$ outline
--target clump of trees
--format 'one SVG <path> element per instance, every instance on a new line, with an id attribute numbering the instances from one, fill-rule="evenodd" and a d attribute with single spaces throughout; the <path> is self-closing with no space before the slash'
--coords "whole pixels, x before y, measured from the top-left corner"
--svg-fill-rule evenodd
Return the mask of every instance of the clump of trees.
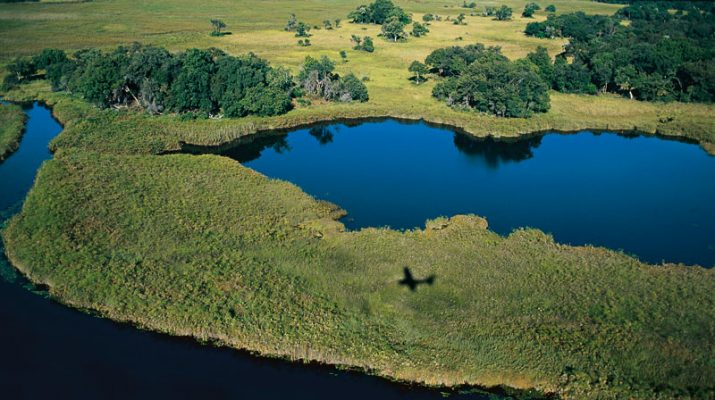
<path id="1" fill-rule="evenodd" d="M 498 47 L 486 47 L 480 43 L 461 47 L 457 46 L 435 50 L 426 58 L 425 63 L 430 72 L 443 78 L 433 89 L 433 96 L 446 102 L 453 107 L 464 109 L 472 109 L 505 117 L 527 117 L 539 112 L 546 112 L 550 106 L 548 91 L 550 86 L 540 75 L 538 67 L 526 59 L 511 61 L 506 58 Z M 417 74 L 410 65 L 411 72 Z M 415 70 L 420 66 L 414 65 Z"/>
<path id="2" fill-rule="evenodd" d="M 375 0 L 374 2 L 368 5 L 361 5 L 355 10 L 348 14 L 348 18 L 354 23 L 363 23 L 384 24 L 391 18 L 395 18 L 405 25 L 411 22 L 411 17 L 401 8 L 397 6 L 390 0 Z"/>
<path id="3" fill-rule="evenodd" d="M 371 53 L 374 51 L 374 44 L 372 38 L 368 36 L 361 37 L 356 35 L 352 35 L 351 40 L 354 44 L 353 50 L 363 51 Z"/>
<path id="4" fill-rule="evenodd" d="M 541 9 L 541 8 L 537 3 L 531 2 L 526 4 L 522 13 L 522 17 L 531 18 L 532 18 L 535 12 Z"/>
<path id="5" fill-rule="evenodd" d="M 614 16 L 594 16 L 578 13 L 550 16 L 543 22 L 534 22 L 527 25 L 526 34 L 539 37 L 569 37 L 569 43 L 548 69 L 554 69 L 551 84 L 554 89 L 565 92 L 587 93 L 610 92 L 619 93 L 632 99 L 668 101 L 675 100 L 687 102 L 715 102 L 715 19 L 712 12 L 712 4 L 703 3 L 691 3 L 689 12 L 669 12 L 663 2 L 636 2 L 618 11 Z M 630 25 L 620 24 L 620 18 L 630 17 Z"/>
<path id="6" fill-rule="evenodd" d="M 367 88 L 354 74 L 350 73 L 343 77 L 340 76 L 334 72 L 335 64 L 326 56 L 322 56 L 319 60 L 308 56 L 305 60 L 298 77 L 299 84 L 303 91 L 312 96 L 322 98 L 329 101 L 338 101 L 343 102 L 358 101 L 363 102 L 369 99 Z"/>
<path id="7" fill-rule="evenodd" d="M 16 71 L 18 66 L 23 66 L 22 79 L 5 78 L 5 86 L 20 83 L 39 70 L 44 70 L 54 89 L 69 91 L 102 108 L 136 106 L 153 113 L 169 111 L 199 115 L 221 114 L 231 117 L 251 115 L 269 116 L 285 113 L 292 108 L 292 98 L 296 93 L 292 77 L 286 69 L 271 67 L 268 62 L 252 54 L 236 57 L 230 56 L 217 49 L 200 50 L 191 49 L 179 54 L 170 53 L 164 48 L 135 44 L 130 46 L 122 46 L 107 52 L 94 49 L 81 50 L 68 57 L 63 50 L 44 50 L 30 60 L 22 59 L 10 64 L 9 71 Z"/>

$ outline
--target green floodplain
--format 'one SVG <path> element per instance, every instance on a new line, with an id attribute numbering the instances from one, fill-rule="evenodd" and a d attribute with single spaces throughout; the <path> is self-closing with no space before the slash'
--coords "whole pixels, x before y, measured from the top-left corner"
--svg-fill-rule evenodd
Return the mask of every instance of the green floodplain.
<path id="1" fill-rule="evenodd" d="M 379 40 L 375 58 L 356 53 L 347 65 L 369 75 L 370 101 L 360 104 L 314 103 L 275 117 L 185 121 L 173 115 L 152 116 L 132 110 L 101 110 L 70 94 L 52 91 L 45 80 L 36 80 L 2 94 L 10 101 L 46 101 L 66 129 L 51 143 L 55 158 L 43 165 L 21 211 L 2 233 L 9 260 L 33 282 L 47 286 L 51 295 L 63 303 L 156 331 L 215 342 L 268 355 L 355 368 L 392 379 L 436 385 L 501 385 L 555 394 L 565 398 L 711 398 L 715 393 L 715 276 L 712 269 L 674 264 L 647 265 L 625 254 L 603 248 L 564 246 L 538 230 L 520 229 L 504 237 L 489 231 L 487 221 L 477 216 L 456 216 L 427 222 L 425 230 L 401 231 L 372 228 L 348 233 L 337 219 L 344 214 L 337 206 L 315 200 L 290 183 L 270 179 L 227 158 L 210 155 L 165 154 L 179 150 L 182 143 L 218 145 L 252 133 L 334 119 L 386 116 L 426 120 L 455 126 L 475 135 L 516 136 L 536 131 L 592 129 L 630 130 L 689 137 L 713 152 L 715 129 L 712 104 L 638 102 L 608 94 L 594 96 L 551 92 L 551 110 L 529 118 L 502 118 L 453 110 L 430 96 L 432 83 L 411 85 L 405 65 L 418 56 L 453 43 L 456 28 L 484 43 L 503 44 L 506 56 L 519 58 L 538 45 L 557 47 L 564 43 L 523 37 L 524 18 L 517 16 L 505 23 L 470 16 L 468 26 L 436 25 L 424 41 L 412 40 L 390 46 Z M 136 40 L 177 48 L 217 46 L 233 54 L 254 50 L 274 63 L 297 69 L 306 54 L 334 54 L 362 26 L 345 23 L 345 30 L 315 32 L 312 48 L 287 47 L 281 30 L 286 18 L 258 5 L 240 19 L 232 1 L 217 1 L 216 10 L 192 17 L 189 1 L 167 0 L 137 7 L 127 1 L 68 4 L 0 5 L 4 60 L 41 51 L 36 42 L 74 50 L 88 45 L 109 47 Z M 283 5 L 317 21 L 347 14 L 358 2 L 340 0 L 332 11 L 306 0 Z M 396 283 L 407 264 L 417 276 L 437 274 L 440 284 L 408 296 Z M 398 2 L 412 13 L 460 14 L 462 8 L 436 1 Z M 588 12 L 610 14 L 619 6 L 589 2 L 553 1 L 561 11 L 584 7 Z M 208 15 L 222 14 L 234 34 L 216 39 L 205 34 Z M 153 23 L 152 14 L 172 12 L 178 17 Z M 66 26 L 86 20 L 73 35 Z M 103 5 L 115 11 L 112 18 L 102 16 Z M 523 2 L 506 1 L 521 10 Z"/>
<path id="2" fill-rule="evenodd" d="M 20 107 L 16 105 L 6 104 L 0 104 L 0 162 L 12 152 L 17 149 L 23 130 L 25 120 L 25 116 Z"/>

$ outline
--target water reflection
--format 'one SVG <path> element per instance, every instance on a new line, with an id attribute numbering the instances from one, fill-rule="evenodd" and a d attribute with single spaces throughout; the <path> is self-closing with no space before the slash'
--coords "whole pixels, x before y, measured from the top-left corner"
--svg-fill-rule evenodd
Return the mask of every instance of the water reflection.
<path id="1" fill-rule="evenodd" d="M 483 159 L 486 165 L 491 168 L 496 168 L 503 163 L 524 161 L 533 157 L 533 150 L 541 145 L 543 135 L 539 135 L 523 139 L 511 141 L 498 140 L 491 138 L 481 139 L 458 133 L 454 133 L 454 144 L 459 151 L 469 157 Z"/>
<path id="2" fill-rule="evenodd" d="M 321 145 L 325 145 L 333 142 L 334 137 L 333 133 L 328 126 L 315 126 L 309 130 L 309 134 L 315 138 Z"/>

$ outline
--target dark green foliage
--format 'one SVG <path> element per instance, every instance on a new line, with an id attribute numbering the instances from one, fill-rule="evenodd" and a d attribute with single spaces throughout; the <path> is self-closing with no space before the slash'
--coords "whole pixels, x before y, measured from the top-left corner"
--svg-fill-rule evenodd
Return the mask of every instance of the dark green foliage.
<path id="1" fill-rule="evenodd" d="M 425 35 L 429 32 L 429 29 L 425 25 L 418 22 L 414 22 L 412 30 L 411 35 L 415 37 L 421 37 Z"/>
<path id="2" fill-rule="evenodd" d="M 31 59 L 25 58 L 18 58 L 6 66 L 8 73 L 5 77 L 3 83 L 3 88 L 7 90 L 17 85 L 27 81 L 37 72 L 37 68 Z"/>
<path id="3" fill-rule="evenodd" d="M 464 23 L 465 18 L 465 14 L 464 13 L 460 13 L 453 21 L 453 24 L 456 25 L 466 25 L 465 21 Z"/>
<path id="4" fill-rule="evenodd" d="M 481 111 L 504 117 L 527 117 L 536 112 L 546 112 L 549 108 L 548 83 L 541 77 L 539 68 L 527 60 L 510 61 L 500 53 L 498 48 L 485 48 L 481 43 L 457 50 L 461 48 L 442 49 L 434 52 L 428 57 L 427 63 L 447 78 L 436 85 L 433 90 L 433 96 L 447 102 L 450 106 Z M 437 60 L 446 64 L 434 64 Z M 415 69 L 420 67 L 415 64 Z"/>
<path id="5" fill-rule="evenodd" d="M 306 37 L 306 39 L 302 39 L 298 40 L 297 44 L 302 47 L 308 47 L 312 45 L 309 38 L 308 40 Z"/>
<path id="6" fill-rule="evenodd" d="M 640 100 L 715 102 L 715 92 L 712 81 L 715 53 L 715 19 L 707 6 L 698 3 L 697 8 L 685 13 L 669 13 L 666 8 L 673 5 L 660 2 L 637 2 L 618 11 L 614 17 L 585 15 L 581 12 L 556 16 L 550 15 L 545 22 L 534 22 L 527 25 L 526 34 L 539 37 L 568 37 L 570 41 L 564 55 L 572 58 L 573 62 L 569 63 L 564 59 L 557 59 L 552 84 L 556 90 L 581 93 L 590 93 L 612 91 Z M 619 24 L 619 18 L 630 17 L 632 22 L 627 26 Z"/>
<path id="7" fill-rule="evenodd" d="M 370 52 L 370 53 L 374 51 L 374 44 L 372 38 L 368 36 L 360 37 L 356 35 L 352 35 L 351 40 L 355 44 L 353 48 L 355 50 Z"/>
<path id="8" fill-rule="evenodd" d="M 434 20 L 435 19 L 433 14 L 429 13 L 423 15 L 422 20 L 425 22 L 429 22 Z"/>
<path id="9" fill-rule="evenodd" d="M 506 5 L 502 5 L 500 8 L 495 11 L 494 15 L 497 20 L 502 21 L 511 19 L 512 15 L 512 9 Z"/>
<path id="10" fill-rule="evenodd" d="M 393 16 L 386 20 L 382 27 L 381 32 L 382 36 L 391 41 L 396 42 L 399 40 L 404 40 L 407 35 L 404 30 L 405 23 L 397 17 Z"/>
<path id="11" fill-rule="evenodd" d="M 170 103 L 172 108 L 178 112 L 193 111 L 201 111 L 207 113 L 215 111 L 216 105 L 211 96 L 210 84 L 212 76 L 216 70 L 216 65 L 214 61 L 213 56 L 209 51 L 196 49 L 191 49 L 179 56 L 182 66 L 181 70 L 172 85 L 170 91 Z"/>
<path id="12" fill-rule="evenodd" d="M 343 62 L 347 62 L 347 55 L 346 51 L 342 50 L 338 52 Z"/>
<path id="13" fill-rule="evenodd" d="M 369 97 L 367 88 L 364 83 L 353 74 L 350 73 L 340 79 L 341 85 L 341 96 L 344 96 L 340 100 L 345 102 L 344 98 L 345 94 L 349 94 L 351 100 L 356 101 L 363 102 L 368 101 Z"/>
<path id="14" fill-rule="evenodd" d="M 294 93 L 293 77 L 284 68 L 273 68 L 264 60 L 252 54 L 237 57 L 229 56 L 217 49 L 200 50 L 194 49 L 175 55 L 162 48 L 134 44 L 130 46 L 121 46 L 110 52 L 104 52 L 94 49 L 79 51 L 69 59 L 64 52 L 57 50 L 45 50 L 33 58 L 47 71 L 47 76 L 55 89 L 75 92 L 99 107 L 138 106 L 152 113 L 158 113 L 169 110 L 181 113 L 190 113 L 189 118 L 221 113 L 229 117 L 240 117 L 248 115 L 276 115 L 289 111 Z"/>
<path id="15" fill-rule="evenodd" d="M 476 8 L 477 4 L 475 1 L 474 1 L 467 3 L 467 0 L 463 1 L 463 5 L 461 5 L 465 8 L 469 8 L 472 9 Z"/>
<path id="16" fill-rule="evenodd" d="M 579 62 L 569 64 L 564 57 L 557 57 L 554 67 L 553 87 L 557 90 L 568 93 L 584 93 L 595 94 L 597 90 L 595 85 L 591 83 L 591 74 L 587 66 Z"/>
<path id="17" fill-rule="evenodd" d="M 32 61 L 35 65 L 37 69 L 45 69 L 49 66 L 53 64 L 62 63 L 67 61 L 67 57 L 66 53 L 62 50 L 56 49 L 44 49 L 38 54 L 33 57 Z"/>
<path id="18" fill-rule="evenodd" d="M 526 17 L 529 18 L 533 17 L 534 13 L 539 10 L 540 10 L 540 6 L 536 3 L 531 2 L 526 4 L 522 13 L 522 17 Z"/>
<path id="19" fill-rule="evenodd" d="M 332 22 L 329 20 L 324 20 L 323 23 L 324 28 L 327 30 L 332 30 L 333 28 Z"/>
<path id="20" fill-rule="evenodd" d="M 508 60 L 501 52 L 499 47 L 486 47 L 482 44 L 475 44 L 462 47 L 454 46 L 435 50 L 426 58 L 425 62 L 432 71 L 443 77 L 454 76 L 459 75 L 470 64 L 478 60 Z"/>
<path id="21" fill-rule="evenodd" d="M 310 32 L 311 27 L 303 22 L 299 22 L 296 27 L 295 30 L 295 36 L 298 37 L 310 37 L 309 30 Z"/>
<path id="22" fill-rule="evenodd" d="M 428 67 L 425 64 L 418 61 L 413 61 L 410 65 L 408 69 L 414 75 L 412 79 L 417 85 L 427 80 L 425 76 L 429 71 Z"/>
<path id="23" fill-rule="evenodd" d="M 338 75 L 333 73 L 335 65 L 328 57 L 324 56 L 318 59 L 307 56 L 298 78 L 301 87 L 305 93 L 331 101 L 339 101 L 343 102 L 358 101 L 368 101 L 368 94 L 366 86 L 356 77 L 351 73 L 342 78 Z"/>
<path id="24" fill-rule="evenodd" d="M 551 59 L 545 47 L 539 46 L 536 51 L 528 54 L 527 59 L 535 65 L 537 66 L 540 75 L 544 81 L 550 84 L 553 82 L 554 70 L 553 64 Z"/>
<path id="25" fill-rule="evenodd" d="M 354 23 L 366 23 L 383 24 L 391 18 L 393 17 L 400 21 L 404 25 L 411 22 L 411 18 L 402 8 L 395 6 L 391 0 L 376 0 L 368 6 L 363 5 L 359 6 L 356 10 L 351 12 L 348 16 L 352 21 Z"/>
<path id="26" fill-rule="evenodd" d="M 552 13 L 556 12 L 556 6 L 552 4 L 549 5 L 545 7 L 545 11 Z"/>

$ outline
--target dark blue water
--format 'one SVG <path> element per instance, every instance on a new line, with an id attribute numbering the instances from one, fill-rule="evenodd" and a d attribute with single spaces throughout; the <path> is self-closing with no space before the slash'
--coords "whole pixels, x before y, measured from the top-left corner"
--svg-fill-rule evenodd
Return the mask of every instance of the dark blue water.
<path id="1" fill-rule="evenodd" d="M 333 369 L 265 359 L 229 349 L 200 345 L 188 339 L 180 339 L 138 330 L 130 326 L 95 317 L 60 305 L 35 290 L 8 265 L 0 243 L 0 398 L 14 399 L 29 398 L 116 399 L 155 398 L 188 399 L 215 398 L 278 399 L 299 398 L 322 399 L 442 399 L 439 391 L 405 386 L 358 373 L 339 372 Z M 0 165 L 0 227 L 9 215 L 16 212 L 33 182 L 37 168 L 52 155 L 47 150 L 49 141 L 62 129 L 44 106 L 35 104 L 26 109 L 29 119 L 19 149 Z M 473 394 L 464 394 L 451 397 L 483 399 L 488 396 Z"/>
<path id="2" fill-rule="evenodd" d="M 471 213 L 486 217 L 492 230 L 505 235 L 519 227 L 535 227 L 552 234 L 559 243 L 591 244 L 623 250 L 653 264 L 665 260 L 713 267 L 715 259 L 715 159 L 697 145 L 655 137 L 607 133 L 549 134 L 509 143 L 490 140 L 476 140 L 464 135 L 418 123 L 408 123 L 389 120 L 358 124 L 333 124 L 255 140 L 251 142 L 219 150 L 268 176 L 291 181 L 313 196 L 335 203 L 349 212 L 344 222 L 349 229 L 385 226 L 401 229 L 423 227 L 426 220 L 440 216 Z"/>

